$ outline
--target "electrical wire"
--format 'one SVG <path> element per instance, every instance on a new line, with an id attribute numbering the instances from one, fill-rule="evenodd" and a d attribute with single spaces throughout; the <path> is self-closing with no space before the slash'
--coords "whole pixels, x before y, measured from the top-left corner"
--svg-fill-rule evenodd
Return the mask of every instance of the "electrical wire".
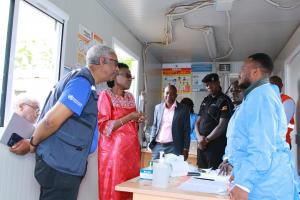
<path id="1" fill-rule="evenodd" d="M 179 12 L 175 12 L 175 11 L 178 7 L 182 7 L 180 6 L 178 6 L 174 8 L 172 12 L 168 12 L 167 16 L 168 15 L 177 16 L 185 15 L 191 12 L 195 12 L 193 11 L 197 10 L 210 6 L 215 5 L 215 2 L 213 1 L 207 1 L 200 4 L 201 5 L 191 6 L 193 7 L 186 10 L 187 11 Z"/>
<path id="2" fill-rule="evenodd" d="M 147 65 L 146 64 L 147 54 L 147 52 L 150 47 L 150 45 L 155 44 L 161 45 L 165 45 L 165 43 L 161 42 L 147 42 L 149 43 L 145 43 L 142 56 L 143 60 L 143 66 Z M 147 93 L 147 78 L 145 70 L 145 68 L 143 68 L 144 72 L 143 70 L 144 76 L 144 86 L 143 90 L 145 93 L 146 95 Z"/>
<path id="3" fill-rule="evenodd" d="M 298 7 L 299 5 L 300 7 L 300 2 L 299 2 L 292 6 L 285 6 L 281 5 L 277 2 L 275 2 L 272 0 L 265 0 L 266 2 L 274 6 L 279 9 L 288 10 L 290 10 Z"/>
<path id="4" fill-rule="evenodd" d="M 183 26 L 188 29 L 196 30 L 205 32 L 208 31 L 211 26 L 204 25 L 200 26 L 193 26 L 189 25 L 185 22 L 184 18 L 179 18 L 173 21 L 181 20 L 183 22 Z"/>
<path id="5" fill-rule="evenodd" d="M 226 11 L 227 21 L 228 21 L 227 30 L 227 41 L 229 46 L 229 50 L 228 51 L 224 56 L 214 58 L 210 58 L 214 61 L 226 58 L 231 55 L 234 49 L 230 36 L 231 34 L 231 17 L 229 11 Z M 205 25 L 199 26 L 193 26 L 189 25 L 185 22 L 184 18 L 179 18 L 175 20 L 182 20 L 183 22 L 183 26 L 186 28 L 194 30 L 201 31 L 205 33 L 211 28 L 213 28 L 214 27 Z"/>
<path id="6" fill-rule="evenodd" d="M 190 29 L 204 32 L 208 30 L 211 26 L 204 25 L 200 26 L 192 26 L 187 24 L 184 19 L 183 16 L 190 13 L 216 4 L 216 0 L 200 0 L 193 3 L 185 5 L 181 5 L 175 6 L 170 8 L 166 15 L 165 25 L 164 32 L 164 42 L 150 42 L 146 43 L 143 53 L 143 63 L 145 67 L 147 54 L 148 49 L 152 44 L 167 45 L 173 42 L 173 28 L 172 23 L 173 21 L 182 20 L 184 27 Z M 227 22 L 227 41 L 229 46 L 229 50 L 224 56 L 213 58 L 213 62 L 216 62 L 218 60 L 226 58 L 230 56 L 234 50 L 231 38 L 231 17 L 229 11 L 226 11 Z M 272 0 L 263 0 L 279 9 L 288 10 L 294 9 L 300 6 L 300 2 L 299 2 L 292 6 L 284 6 L 279 3 Z M 147 82 L 146 73 L 144 70 L 144 90 L 147 95 Z M 173 17 L 180 17 L 176 19 Z"/>
<path id="7" fill-rule="evenodd" d="M 202 26 L 195 26 L 187 25 L 183 17 L 182 17 L 175 19 L 173 18 L 177 16 L 181 16 L 191 13 L 189 12 L 194 12 L 195 10 L 199 10 L 210 6 L 215 5 L 215 1 L 209 0 L 205 1 L 198 1 L 188 5 L 182 5 L 176 6 L 170 9 L 166 15 L 165 28 L 165 41 L 166 45 L 167 45 L 173 42 L 173 29 L 172 22 L 181 19 L 183 22 L 184 27 L 189 29 L 196 30 L 204 32 L 206 32 L 211 26 L 204 25 Z M 230 15 L 228 11 L 226 11 L 227 21 L 227 39 L 229 47 L 229 49 L 227 53 L 223 56 L 214 58 L 210 58 L 215 62 L 217 60 L 223 59 L 229 57 L 232 53 L 234 49 L 232 43 L 230 36 L 231 34 L 231 19 Z M 179 9 L 186 9 L 180 13 Z"/>
<path id="8" fill-rule="evenodd" d="M 165 45 L 165 43 L 161 42 L 148 42 L 144 44 L 142 57 L 143 61 L 143 66 L 147 65 L 146 64 L 147 58 L 147 52 L 150 47 L 150 45 L 156 44 L 161 45 Z M 147 127 L 149 123 L 149 121 L 150 120 L 146 119 L 143 124 L 144 125 L 139 125 L 141 128 L 142 134 L 142 138 L 144 141 L 145 135 L 145 134 Z M 145 70 L 145 67 L 143 67 L 144 81 L 144 87 L 142 92 L 144 92 L 145 96 L 148 94 L 147 88 L 147 74 Z M 148 113 L 146 105 L 145 106 L 145 113 Z M 147 103 L 146 99 L 145 101 L 145 105 Z"/>
<path id="9" fill-rule="evenodd" d="M 144 67 L 146 64 L 146 60 L 148 48 L 153 44 L 166 45 L 168 45 L 173 42 L 173 27 L 172 22 L 179 20 L 183 20 L 183 26 L 186 28 L 203 32 L 206 32 L 211 28 L 213 27 L 205 25 L 199 26 L 194 26 L 188 25 L 185 21 L 183 16 L 195 11 L 198 10 L 206 8 L 216 4 L 216 0 L 201 0 L 190 4 L 184 5 L 180 5 L 170 8 L 166 15 L 165 25 L 164 30 L 164 42 L 147 42 L 145 45 L 143 52 L 143 61 Z M 231 22 L 230 15 L 228 11 L 226 11 L 226 14 L 228 23 L 227 34 L 227 38 L 229 46 L 229 49 L 226 55 L 220 57 L 214 58 L 210 58 L 215 62 L 217 61 L 216 60 L 225 58 L 231 55 L 234 49 L 233 48 L 232 42 L 230 38 L 231 30 Z M 144 80 L 144 90 L 147 94 L 147 81 L 145 77 Z M 146 74 L 144 70 L 144 78 Z M 175 19 L 174 18 L 174 17 L 180 17 Z"/>
<path id="10" fill-rule="evenodd" d="M 199 10 L 216 4 L 214 0 L 201 0 L 203 1 L 198 1 L 191 4 L 185 5 L 180 5 L 173 7 L 168 11 L 166 15 L 165 26 L 165 41 L 166 45 L 167 45 L 173 42 L 173 30 L 172 21 L 174 21 L 173 17 L 185 15 L 196 10 Z M 183 11 L 177 11 L 180 9 L 186 9 Z"/>

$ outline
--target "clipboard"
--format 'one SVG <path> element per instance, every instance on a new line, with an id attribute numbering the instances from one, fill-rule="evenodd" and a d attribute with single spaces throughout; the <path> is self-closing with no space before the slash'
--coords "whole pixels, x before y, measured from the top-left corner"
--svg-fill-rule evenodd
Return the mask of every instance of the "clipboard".
<path id="1" fill-rule="evenodd" d="M 4 144 L 5 145 L 11 146 L 11 145 L 16 138 L 19 140 L 25 138 L 23 139 L 27 139 L 31 137 L 35 128 L 31 123 L 22 117 L 15 113 L 14 112 L 11 118 L 2 135 L 0 142 Z M 17 138 L 16 136 L 17 134 Z"/>

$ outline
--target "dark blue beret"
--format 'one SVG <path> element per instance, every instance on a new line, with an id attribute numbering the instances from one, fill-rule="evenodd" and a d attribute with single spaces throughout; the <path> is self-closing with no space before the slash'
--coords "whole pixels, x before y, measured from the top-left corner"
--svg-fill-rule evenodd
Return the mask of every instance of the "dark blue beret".
<path id="1" fill-rule="evenodd" d="M 206 75 L 202 80 L 203 83 L 207 83 L 213 81 L 219 81 L 219 77 L 218 74 L 214 73 L 209 73 L 211 74 Z"/>

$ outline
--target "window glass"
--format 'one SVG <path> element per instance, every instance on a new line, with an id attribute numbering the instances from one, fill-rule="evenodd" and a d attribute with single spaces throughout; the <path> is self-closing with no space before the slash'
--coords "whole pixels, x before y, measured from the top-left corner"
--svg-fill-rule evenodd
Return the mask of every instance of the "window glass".
<path id="1" fill-rule="evenodd" d="M 3 1 L 0 1 L 0 49 L 0 89 L 1 87 L 0 94 L 0 126 L 3 126 L 4 116 L 5 102 L 4 102 L 6 94 L 5 93 L 5 85 L 3 84 L 4 76 L 5 62 L 6 50 L 7 36 L 9 20 L 10 9 L 11 1 L 7 0 Z"/>
<path id="2" fill-rule="evenodd" d="M 39 101 L 42 106 L 49 92 L 57 80 L 58 74 L 57 76 L 60 60 L 61 43 L 63 24 L 38 9 L 25 1 L 20 1 L 16 40 L 15 56 L 13 70 L 12 95 L 13 103 L 16 96 L 22 93 L 26 93 L 32 96 Z"/>

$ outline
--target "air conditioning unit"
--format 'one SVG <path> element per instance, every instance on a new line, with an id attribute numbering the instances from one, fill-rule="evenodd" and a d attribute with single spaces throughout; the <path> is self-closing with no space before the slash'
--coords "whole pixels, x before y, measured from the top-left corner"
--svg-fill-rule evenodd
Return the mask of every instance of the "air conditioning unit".
<path id="1" fill-rule="evenodd" d="M 221 73 L 230 73 L 231 71 L 231 63 L 219 63 L 217 69 L 218 72 Z"/>

